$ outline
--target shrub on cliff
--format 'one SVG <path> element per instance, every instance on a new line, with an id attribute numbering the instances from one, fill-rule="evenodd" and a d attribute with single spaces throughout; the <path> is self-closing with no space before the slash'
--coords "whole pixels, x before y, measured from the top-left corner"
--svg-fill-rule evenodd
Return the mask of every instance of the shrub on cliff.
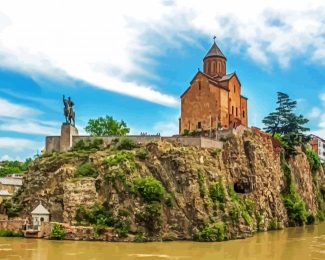
<path id="1" fill-rule="evenodd" d="M 4 200 L 3 205 L 4 208 L 8 217 L 16 217 L 20 214 L 19 213 L 22 209 L 23 208 L 19 207 L 16 205 L 10 200 Z"/>
<path id="2" fill-rule="evenodd" d="M 136 153 L 136 155 L 139 159 L 144 160 L 147 158 L 148 154 L 148 150 L 144 148 L 139 149 Z"/>
<path id="3" fill-rule="evenodd" d="M 99 138 L 96 138 L 92 141 L 87 141 L 81 140 L 76 143 L 73 148 L 72 151 L 88 151 L 94 149 L 100 149 L 100 147 L 103 143 L 103 139 Z"/>
<path id="4" fill-rule="evenodd" d="M 166 193 L 165 189 L 159 180 L 155 179 L 154 177 L 148 176 L 147 177 L 135 179 L 133 182 L 135 192 L 139 193 L 143 200 L 148 203 L 157 202 L 162 202 L 165 198 Z"/>
<path id="5" fill-rule="evenodd" d="M 300 226 L 307 222 L 307 213 L 304 202 L 302 200 L 296 190 L 294 181 L 292 177 L 291 170 L 289 166 L 286 161 L 282 157 L 281 162 L 282 170 L 284 174 L 286 187 L 282 193 L 282 194 L 284 205 L 287 211 L 290 226 Z"/>
<path id="6" fill-rule="evenodd" d="M 89 163 L 85 163 L 79 166 L 75 172 L 74 175 L 75 178 L 82 177 L 92 177 L 96 178 L 98 175 L 98 173 L 93 164 L 88 162 Z"/>
<path id="7" fill-rule="evenodd" d="M 55 223 L 51 231 L 51 238 L 54 239 L 60 240 L 64 238 L 65 234 L 65 231 L 64 230 L 59 223 Z"/>
<path id="8" fill-rule="evenodd" d="M 308 147 L 305 147 L 305 153 L 307 157 L 308 163 L 309 161 L 310 168 L 313 174 L 317 174 L 316 173 L 319 169 L 321 166 L 321 161 L 318 155 L 315 151 Z"/>
<path id="9" fill-rule="evenodd" d="M 129 221 L 127 219 L 129 215 L 130 215 L 128 211 L 124 209 L 120 209 L 116 215 L 110 210 L 99 204 L 95 204 L 92 208 L 87 209 L 82 206 L 78 207 L 75 218 L 78 224 L 87 225 L 92 225 L 97 233 L 101 232 L 107 227 L 113 227 L 116 234 L 117 234 L 121 237 L 125 237 L 129 233 L 130 225 Z"/>
<path id="10" fill-rule="evenodd" d="M 133 139 L 125 137 L 124 138 L 120 138 L 117 144 L 116 145 L 116 149 L 121 150 L 131 150 L 136 147 L 136 144 Z"/>
<path id="11" fill-rule="evenodd" d="M 219 202 L 224 203 L 226 198 L 225 189 L 222 183 L 223 182 L 213 182 L 210 186 L 210 195 L 211 199 L 215 202 Z"/>
<path id="12" fill-rule="evenodd" d="M 198 232 L 194 235 L 194 239 L 201 242 L 218 242 L 223 241 L 226 239 L 225 232 L 225 227 L 224 223 L 220 222 L 220 223 L 207 224 L 202 230 Z"/>
<path id="13" fill-rule="evenodd" d="M 117 166 L 122 163 L 125 162 L 134 162 L 134 155 L 132 152 L 126 151 L 120 151 L 115 154 L 110 156 L 105 159 L 105 163 L 109 166 L 111 167 L 113 166 Z"/>

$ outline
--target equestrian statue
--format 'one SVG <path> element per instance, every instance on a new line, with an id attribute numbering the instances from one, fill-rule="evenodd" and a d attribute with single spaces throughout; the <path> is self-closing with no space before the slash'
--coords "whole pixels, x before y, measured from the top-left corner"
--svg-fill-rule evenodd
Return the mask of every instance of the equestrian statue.
<path id="1" fill-rule="evenodd" d="M 69 124 L 75 126 L 75 113 L 73 108 L 74 104 L 70 97 L 69 96 L 67 100 L 63 94 L 64 111 L 64 115 L 66 120 L 66 124 Z"/>

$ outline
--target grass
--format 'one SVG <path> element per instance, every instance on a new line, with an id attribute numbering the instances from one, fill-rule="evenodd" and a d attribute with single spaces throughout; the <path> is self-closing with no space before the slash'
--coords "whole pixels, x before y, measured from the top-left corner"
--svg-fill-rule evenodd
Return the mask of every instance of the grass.
<path id="1" fill-rule="evenodd" d="M 0 229 L 0 237 L 21 237 L 23 236 L 22 233 L 11 230 L 5 229 Z"/>

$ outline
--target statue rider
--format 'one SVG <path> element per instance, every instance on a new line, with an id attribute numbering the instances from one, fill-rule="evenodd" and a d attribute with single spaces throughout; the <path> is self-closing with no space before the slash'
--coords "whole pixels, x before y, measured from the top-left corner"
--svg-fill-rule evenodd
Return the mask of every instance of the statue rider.
<path id="1" fill-rule="evenodd" d="M 72 124 L 74 127 L 75 123 L 75 112 L 73 110 L 74 103 L 73 102 L 69 96 L 67 100 L 63 94 L 64 111 L 64 113 L 67 125 L 68 124 Z M 73 121 L 73 125 L 72 123 Z"/>

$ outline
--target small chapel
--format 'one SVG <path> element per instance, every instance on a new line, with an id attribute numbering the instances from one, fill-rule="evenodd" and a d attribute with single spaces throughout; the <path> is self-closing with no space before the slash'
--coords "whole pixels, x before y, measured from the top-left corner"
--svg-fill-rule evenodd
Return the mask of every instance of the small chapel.
<path id="1" fill-rule="evenodd" d="M 203 72 L 199 70 L 190 83 L 190 85 L 181 96 L 181 116 L 179 120 L 179 133 L 182 134 L 189 132 L 214 131 L 218 129 L 222 129 L 235 128 L 240 125 L 247 127 L 248 123 L 247 98 L 241 95 L 241 84 L 238 77 L 235 72 L 228 74 L 226 66 L 227 59 L 220 49 L 217 45 L 214 37 L 214 43 L 206 55 L 203 60 Z"/>

